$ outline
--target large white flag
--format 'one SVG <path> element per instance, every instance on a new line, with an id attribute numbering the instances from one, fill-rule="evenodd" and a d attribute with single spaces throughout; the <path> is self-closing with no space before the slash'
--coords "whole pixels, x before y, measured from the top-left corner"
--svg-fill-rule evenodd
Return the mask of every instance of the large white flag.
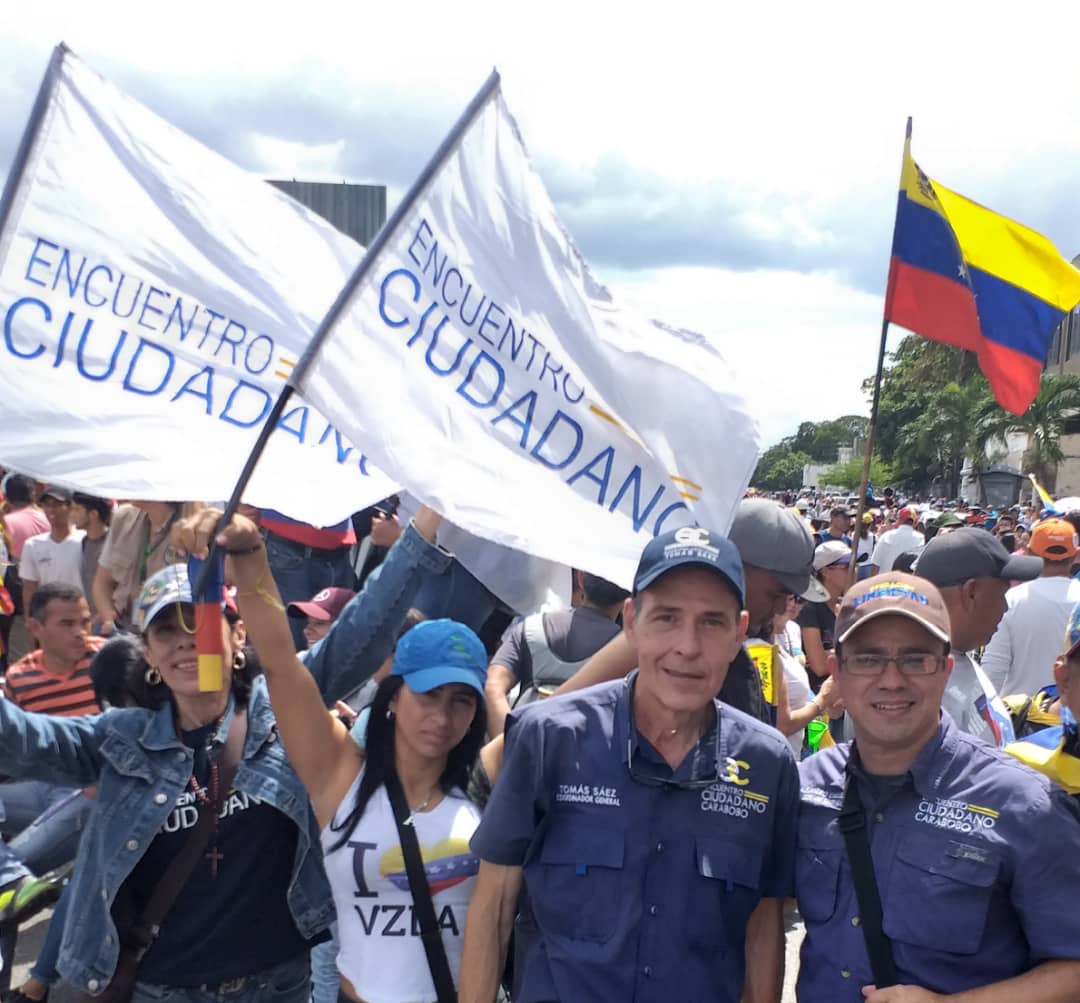
<path id="1" fill-rule="evenodd" d="M 62 46 L 55 54 L 5 195 L 6 217 L 0 239 L 0 464 L 106 496 L 169 500 L 228 498 L 263 424 L 317 325 L 362 257 L 363 248 L 279 191 L 199 144 L 99 77 Z M 295 396 L 289 403 L 246 492 L 246 500 L 319 525 L 333 523 L 395 490 L 337 425 Z M 352 373 L 354 395 L 361 397 L 369 378 L 362 369 Z"/>
<path id="2" fill-rule="evenodd" d="M 644 544 L 655 534 L 694 522 L 725 531 L 752 473 L 758 450 L 757 430 L 723 357 L 705 337 L 644 318 L 620 305 L 592 274 L 563 227 L 529 158 L 493 75 L 434 166 L 376 240 L 323 333 L 293 377 L 305 398 L 334 419 L 389 475 L 462 528 L 488 539 L 628 585 Z"/>

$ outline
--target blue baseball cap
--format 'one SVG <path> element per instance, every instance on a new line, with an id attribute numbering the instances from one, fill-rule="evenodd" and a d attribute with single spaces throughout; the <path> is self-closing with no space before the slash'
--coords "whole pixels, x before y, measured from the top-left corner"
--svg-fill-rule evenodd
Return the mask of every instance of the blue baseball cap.
<path id="1" fill-rule="evenodd" d="M 633 595 L 645 590 L 664 574 L 679 567 L 693 565 L 706 567 L 720 575 L 735 592 L 741 607 L 744 603 L 745 589 L 741 557 L 735 545 L 724 536 L 702 527 L 688 525 L 656 537 L 647 544 L 641 556 L 634 580 Z"/>
<path id="2" fill-rule="evenodd" d="M 423 693 L 449 683 L 461 683 L 473 687 L 483 701 L 488 661 L 486 650 L 478 637 L 469 627 L 450 619 L 435 619 L 419 623 L 403 636 L 397 646 L 391 674 L 401 676 L 412 691 Z"/>

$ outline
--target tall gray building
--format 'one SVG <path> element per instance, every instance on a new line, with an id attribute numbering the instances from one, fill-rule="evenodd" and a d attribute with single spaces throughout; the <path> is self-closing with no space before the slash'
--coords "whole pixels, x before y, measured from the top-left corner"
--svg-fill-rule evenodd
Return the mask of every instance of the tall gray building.
<path id="1" fill-rule="evenodd" d="M 366 247 L 386 220 L 387 195 L 385 186 L 357 184 L 301 181 L 294 180 L 269 180 L 270 183 L 321 216 L 341 231 Z"/>

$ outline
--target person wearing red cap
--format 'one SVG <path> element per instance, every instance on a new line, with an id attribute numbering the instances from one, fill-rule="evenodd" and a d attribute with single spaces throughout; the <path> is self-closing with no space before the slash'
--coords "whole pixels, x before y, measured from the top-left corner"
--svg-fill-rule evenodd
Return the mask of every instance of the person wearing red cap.
<path id="1" fill-rule="evenodd" d="M 897 527 L 880 534 L 871 559 L 870 575 L 876 575 L 880 572 L 892 570 L 894 561 L 902 554 L 913 551 L 918 553 L 925 545 L 925 536 L 914 529 L 916 514 L 912 508 L 904 506 L 897 514 Z"/>
<path id="2" fill-rule="evenodd" d="M 356 593 L 349 589 L 338 587 L 331 587 L 319 591 L 309 601 L 289 603 L 287 609 L 290 618 L 306 618 L 303 634 L 307 644 L 307 648 L 311 648 L 326 635 L 344 608 Z"/>

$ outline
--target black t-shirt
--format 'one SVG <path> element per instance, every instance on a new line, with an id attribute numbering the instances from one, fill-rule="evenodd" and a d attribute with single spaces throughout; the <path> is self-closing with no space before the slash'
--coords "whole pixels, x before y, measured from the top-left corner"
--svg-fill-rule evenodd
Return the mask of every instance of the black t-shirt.
<path id="1" fill-rule="evenodd" d="M 797 620 L 798 625 L 802 628 L 816 628 L 820 633 L 822 645 L 826 651 L 830 651 L 834 646 L 834 634 L 836 617 L 835 613 L 828 602 L 806 603 L 799 614 Z"/>
<path id="2" fill-rule="evenodd" d="M 276 809 L 233 789 L 226 799 L 217 832 L 163 922 L 160 935 L 146 955 L 139 970 L 139 981 L 171 986 L 198 986 L 255 973 L 290 959 L 311 948 L 295 926 L 286 897 L 299 835 L 293 822 Z M 178 797 L 177 803 L 126 883 L 134 909 L 140 911 L 166 866 L 189 836 L 197 818 L 198 802 L 190 787 Z M 181 734 L 182 741 L 195 752 L 195 778 L 205 794 L 209 771 L 208 743 L 214 724 Z M 212 875 L 209 854 L 216 850 L 221 854 L 216 877 Z"/>

